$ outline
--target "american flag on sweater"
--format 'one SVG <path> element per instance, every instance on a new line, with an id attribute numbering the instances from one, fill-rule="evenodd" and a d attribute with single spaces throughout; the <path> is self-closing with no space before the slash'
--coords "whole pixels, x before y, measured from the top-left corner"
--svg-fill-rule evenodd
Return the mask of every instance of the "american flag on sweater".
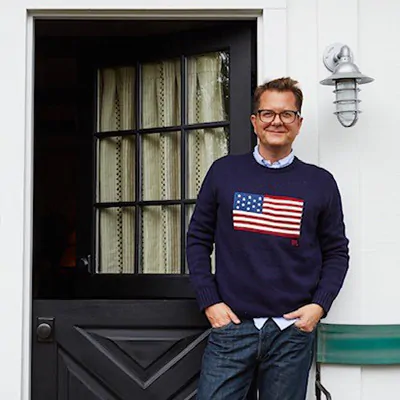
<path id="1" fill-rule="evenodd" d="M 236 192 L 234 196 L 233 211 L 233 225 L 235 230 L 239 230 L 248 231 L 291 238 L 299 238 L 304 204 L 304 200 L 289 197 L 264 195 L 240 192 Z"/>

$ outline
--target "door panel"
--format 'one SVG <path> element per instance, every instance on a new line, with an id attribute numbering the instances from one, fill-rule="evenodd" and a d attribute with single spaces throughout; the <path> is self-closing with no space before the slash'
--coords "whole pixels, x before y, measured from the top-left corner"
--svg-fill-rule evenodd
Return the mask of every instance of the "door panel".
<path id="1" fill-rule="evenodd" d="M 33 369 L 32 389 L 35 399 L 50 399 L 55 398 L 48 378 L 57 376 L 59 399 L 71 400 L 90 399 L 138 399 L 142 400 L 189 399 L 194 397 L 202 353 L 209 333 L 209 326 L 204 316 L 198 313 L 196 301 L 171 300 L 167 302 L 154 300 L 120 301 L 73 300 L 65 301 L 54 301 L 36 300 L 34 304 L 34 316 L 45 315 L 54 319 L 54 329 L 50 342 L 39 342 L 35 329 L 33 339 L 33 359 L 37 361 L 47 359 L 49 363 L 40 363 L 40 368 Z"/>

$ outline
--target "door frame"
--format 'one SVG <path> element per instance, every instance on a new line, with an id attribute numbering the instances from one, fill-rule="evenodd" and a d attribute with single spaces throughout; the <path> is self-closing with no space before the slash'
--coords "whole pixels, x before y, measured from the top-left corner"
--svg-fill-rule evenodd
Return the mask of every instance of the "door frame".
<path id="1" fill-rule="evenodd" d="M 11 305 L 10 314 L 16 315 L 19 322 L 13 330 L 13 343 L 9 342 L 9 337 L 5 335 L 6 340 L 0 340 L 1 346 L 19 350 L 13 352 L 11 360 L 5 356 L 6 364 L 2 368 L 11 367 L 7 375 L 13 377 L 9 386 L 8 399 L 13 400 L 30 400 L 31 359 L 32 299 L 31 281 L 32 277 L 33 185 L 33 132 L 34 102 L 34 19 L 164 19 L 182 19 L 257 20 L 257 80 L 259 84 L 266 80 L 285 75 L 287 71 L 287 19 L 286 0 L 263 0 L 261 8 L 232 10 L 223 8 L 212 10 L 146 10 L 83 10 L 77 11 L 65 9 L 54 10 L 38 9 L 25 9 L 25 28 L 26 38 L 24 51 L 20 51 L 25 61 L 25 97 L 19 100 L 25 104 L 25 135 L 21 141 L 24 145 L 24 164 L 15 171 L 16 177 L 23 176 L 23 187 L 17 189 L 24 200 L 18 212 L 17 223 L 23 217 L 22 223 L 15 227 L 9 241 L 17 235 L 23 239 L 20 247 L 24 258 L 17 258 L 8 263 L 6 278 L 18 283 L 14 297 L 10 299 L 9 292 L 0 293 L 0 303 Z M 11 394 L 12 385 L 18 386 Z"/>

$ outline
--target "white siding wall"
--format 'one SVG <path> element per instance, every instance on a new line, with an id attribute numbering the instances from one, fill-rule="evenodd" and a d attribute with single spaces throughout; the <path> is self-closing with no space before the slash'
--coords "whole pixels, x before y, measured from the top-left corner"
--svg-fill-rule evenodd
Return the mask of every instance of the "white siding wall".
<path id="1" fill-rule="evenodd" d="M 400 220 L 400 165 L 397 155 L 400 144 L 400 136 L 397 128 L 399 117 L 396 108 L 399 101 L 400 90 L 391 81 L 400 74 L 400 54 L 398 50 L 400 3 L 396 0 L 288 0 L 288 73 L 302 81 L 305 97 L 303 137 L 299 137 L 296 149 L 300 157 L 311 160 L 328 169 L 335 175 L 342 193 L 348 235 L 351 240 L 351 267 L 344 288 L 332 309 L 327 321 L 334 323 L 387 324 L 400 323 L 398 282 L 400 278 L 399 259 L 396 230 Z M 331 73 L 323 67 L 322 56 L 325 47 L 334 42 L 345 43 L 349 45 L 362 72 L 375 78 L 375 82 L 361 86 L 361 108 L 363 112 L 356 126 L 349 129 L 342 128 L 335 119 L 332 88 L 317 84 Z M 333 399 L 346 400 L 355 399 L 370 400 L 382 397 L 395 399 L 399 389 L 400 367 L 347 367 L 332 366 L 322 368 L 323 380 L 332 391 Z"/>
<path id="2" fill-rule="evenodd" d="M 351 239 L 351 268 L 344 288 L 326 322 L 376 324 L 400 323 L 398 282 L 400 275 L 396 228 L 400 221 L 400 164 L 397 156 L 400 146 L 398 126 L 399 90 L 394 82 L 400 75 L 400 53 L 398 48 L 400 5 L 399 0 L 251 0 L 245 3 L 241 0 L 172 0 L 167 3 L 161 0 L 40 0 L 15 0 L 0 9 L 1 88 L 0 99 L 0 186 L 2 190 L 0 198 L 0 313 L 2 324 L 0 331 L 0 398 L 10 400 L 28 399 L 27 377 L 30 364 L 23 361 L 29 357 L 29 297 L 23 297 L 23 293 L 29 293 L 29 205 L 23 203 L 31 188 L 23 183 L 29 181 L 30 139 L 25 137 L 30 105 L 26 106 L 26 82 L 31 82 L 25 68 L 31 56 L 27 51 L 27 10 L 144 9 L 221 9 L 225 10 L 276 8 L 276 18 L 271 15 L 264 23 L 263 43 L 258 47 L 269 51 L 259 62 L 263 67 L 259 79 L 289 74 L 301 82 L 305 94 L 303 131 L 296 145 L 296 152 L 302 158 L 327 168 L 333 172 L 341 189 L 346 216 L 347 231 Z M 332 88 L 322 86 L 318 83 L 329 74 L 321 60 L 324 48 L 334 42 L 341 42 L 349 45 L 362 72 L 375 78 L 376 82 L 361 87 L 362 115 L 357 125 L 350 129 L 342 128 L 335 119 Z M 379 397 L 395 399 L 400 389 L 399 367 L 371 368 L 331 366 L 323 369 L 324 381 L 338 400 L 375 400 Z M 285 26 L 283 35 L 274 35 L 277 28 Z"/>

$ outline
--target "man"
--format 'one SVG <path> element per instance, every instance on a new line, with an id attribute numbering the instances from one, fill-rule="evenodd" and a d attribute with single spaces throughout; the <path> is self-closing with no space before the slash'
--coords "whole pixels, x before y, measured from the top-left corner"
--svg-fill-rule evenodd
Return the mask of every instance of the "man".
<path id="1" fill-rule="evenodd" d="M 254 107 L 251 121 L 259 142 L 252 153 L 221 158 L 212 165 L 204 180 L 190 225 L 187 240 L 187 253 L 191 279 L 200 307 L 205 313 L 212 327 L 204 356 L 198 391 L 198 400 L 244 399 L 248 393 L 254 373 L 258 368 L 259 395 L 261 400 L 305 400 L 316 325 L 327 314 L 343 283 L 348 267 L 348 242 L 345 233 L 340 195 L 335 181 L 330 173 L 316 166 L 304 163 L 293 155 L 292 144 L 299 133 L 302 123 L 301 111 L 303 96 L 297 82 L 289 78 L 282 78 L 267 83 L 257 88 L 254 95 Z M 216 269 L 215 276 L 211 273 L 210 256 L 215 242 Z"/>

